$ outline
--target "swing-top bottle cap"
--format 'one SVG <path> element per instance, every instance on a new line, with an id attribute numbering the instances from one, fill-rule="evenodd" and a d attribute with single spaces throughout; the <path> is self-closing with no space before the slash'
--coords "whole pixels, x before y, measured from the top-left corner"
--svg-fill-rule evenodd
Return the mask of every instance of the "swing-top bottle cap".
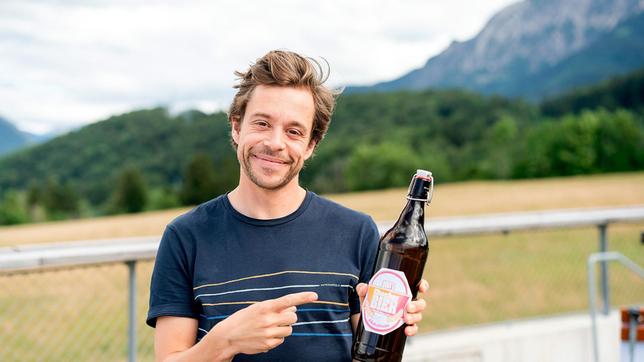
<path id="1" fill-rule="evenodd" d="M 418 169 L 417 169 L 415 177 L 420 178 L 424 178 L 430 180 L 431 180 L 432 176 L 432 172 L 426 170 Z"/>
<path id="2" fill-rule="evenodd" d="M 431 202 L 433 195 L 434 181 L 433 177 L 432 172 L 427 170 L 417 169 L 417 170 L 409 186 L 407 200 L 424 201 L 427 205 Z M 429 188 L 422 182 L 413 182 L 418 179 L 421 179 L 429 183 Z"/>

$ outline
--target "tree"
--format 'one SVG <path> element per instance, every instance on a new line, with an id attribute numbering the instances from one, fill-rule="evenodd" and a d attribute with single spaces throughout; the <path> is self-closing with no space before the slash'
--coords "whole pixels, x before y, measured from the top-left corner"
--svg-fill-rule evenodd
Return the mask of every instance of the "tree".
<path id="1" fill-rule="evenodd" d="M 27 194 L 27 204 L 30 208 L 34 208 L 34 207 L 42 202 L 43 196 L 42 188 L 37 183 L 33 182 L 31 182 L 28 189 Z"/>
<path id="2" fill-rule="evenodd" d="M 239 165 L 236 157 L 232 156 L 222 158 L 217 165 L 217 177 L 215 178 L 214 189 L 214 195 L 219 195 L 231 190 L 236 187 L 239 181 Z"/>
<path id="3" fill-rule="evenodd" d="M 113 210 L 119 212 L 134 213 L 142 211 L 145 207 L 147 200 L 147 189 L 141 171 L 137 168 L 133 166 L 129 166 L 122 170 L 118 177 L 116 190 L 114 191 L 113 202 Z"/>
<path id="4" fill-rule="evenodd" d="M 197 153 L 192 157 L 185 170 L 182 188 L 180 193 L 181 201 L 187 205 L 193 205 L 202 203 L 209 200 L 217 195 L 216 175 L 212 160 L 209 156 L 203 153 Z"/>
<path id="5" fill-rule="evenodd" d="M 374 146 L 370 145 L 361 145 L 353 152 L 349 159 L 346 172 L 347 182 L 349 186 L 352 190 L 369 190 L 404 186 L 408 185 L 411 177 L 416 169 L 421 167 L 421 161 L 418 156 L 407 146 L 390 143 L 382 143 Z"/>
<path id="6" fill-rule="evenodd" d="M 512 173 L 514 150 L 516 146 L 515 142 L 518 135 L 518 126 L 516 120 L 509 116 L 503 116 L 489 128 L 487 130 L 484 138 L 485 158 L 480 166 L 484 175 L 487 177 L 497 179 L 505 179 L 510 177 Z"/>
<path id="7" fill-rule="evenodd" d="M 49 177 L 45 185 L 42 197 L 43 204 L 50 219 L 63 219 L 78 212 L 78 196 L 75 191 L 73 186 L 68 183 L 64 184 L 60 184 L 54 177 Z"/>
<path id="8" fill-rule="evenodd" d="M 557 126 L 557 131 L 554 135 L 554 141 L 551 145 L 550 153 L 551 157 L 553 170 L 556 175 L 573 175 L 578 174 L 591 173 L 596 170 L 596 152 L 595 148 L 597 132 L 599 120 L 596 114 L 589 112 L 585 112 L 578 116 L 568 115 L 563 118 Z"/>
<path id="9" fill-rule="evenodd" d="M 595 141 L 595 148 L 597 157 L 596 162 L 597 168 L 602 171 L 624 171 L 641 169 L 644 165 L 644 129 L 638 127 L 636 116 L 632 112 L 625 110 L 619 110 L 615 112 L 600 111 L 595 112 L 599 120 L 599 124 Z"/>
<path id="10" fill-rule="evenodd" d="M 3 198 L 0 202 L 0 225 L 9 225 L 29 222 L 29 215 L 24 198 L 24 196 L 15 191 L 11 190 L 6 192 Z"/>
<path id="11" fill-rule="evenodd" d="M 177 194 L 174 190 L 168 187 L 157 187 L 150 190 L 148 194 L 148 201 L 146 205 L 146 210 L 157 210 L 173 208 L 181 206 L 181 203 Z"/>

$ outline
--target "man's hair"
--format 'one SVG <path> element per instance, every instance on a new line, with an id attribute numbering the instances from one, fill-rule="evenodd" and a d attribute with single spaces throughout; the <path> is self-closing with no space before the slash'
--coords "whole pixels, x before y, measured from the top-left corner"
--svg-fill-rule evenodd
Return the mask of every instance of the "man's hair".
<path id="1" fill-rule="evenodd" d="M 228 117 L 232 127 L 234 122 L 242 122 L 247 106 L 254 89 L 259 85 L 291 87 L 303 87 L 311 92 L 314 102 L 315 109 L 310 141 L 319 144 L 327 131 L 335 103 L 335 97 L 339 94 L 326 87 L 324 83 L 328 78 L 328 69 L 325 75 L 322 65 L 316 60 L 289 51 L 273 50 L 257 60 L 246 72 L 235 71 L 235 75 L 239 77 L 239 83 L 233 87 L 238 89 L 229 110 Z M 237 148 L 236 144 L 233 140 L 233 146 Z"/>

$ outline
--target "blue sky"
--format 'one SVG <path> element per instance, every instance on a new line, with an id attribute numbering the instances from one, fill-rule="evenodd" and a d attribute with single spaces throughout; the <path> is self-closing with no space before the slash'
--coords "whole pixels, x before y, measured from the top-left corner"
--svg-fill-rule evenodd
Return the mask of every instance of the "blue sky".
<path id="1" fill-rule="evenodd" d="M 324 57 L 331 65 L 330 85 L 367 84 L 392 79 L 421 66 L 432 56 L 443 50 L 454 40 L 466 40 L 476 35 L 493 14 L 517 0 L 453 0 L 365 1 L 330 0 L 317 2 L 299 1 L 177 1 L 71 0 L 27 1 L 2 0 L 0 7 L 0 114 L 24 130 L 36 133 L 66 130 L 134 109 L 164 105 L 175 111 L 196 108 L 209 112 L 227 107 L 232 97 L 233 71 L 245 69 L 251 62 L 271 49 L 288 49 L 314 57 Z"/>

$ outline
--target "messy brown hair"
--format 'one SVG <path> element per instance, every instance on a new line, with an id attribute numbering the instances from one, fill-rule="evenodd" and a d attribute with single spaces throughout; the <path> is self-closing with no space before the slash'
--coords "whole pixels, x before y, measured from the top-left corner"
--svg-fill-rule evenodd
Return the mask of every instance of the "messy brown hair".
<path id="1" fill-rule="evenodd" d="M 335 92 L 325 86 L 324 82 L 328 79 L 328 62 L 326 75 L 321 63 L 315 60 L 290 51 L 278 50 L 273 50 L 257 60 L 246 72 L 235 71 L 235 75 L 239 78 L 239 83 L 233 87 L 238 89 L 229 110 L 228 117 L 232 126 L 236 122 L 241 122 L 245 113 L 246 107 L 255 88 L 260 85 L 291 87 L 304 87 L 311 92 L 314 102 L 315 109 L 310 143 L 319 144 L 328 129 L 335 103 L 335 99 L 339 92 Z M 238 147 L 233 140 L 233 147 Z"/>

